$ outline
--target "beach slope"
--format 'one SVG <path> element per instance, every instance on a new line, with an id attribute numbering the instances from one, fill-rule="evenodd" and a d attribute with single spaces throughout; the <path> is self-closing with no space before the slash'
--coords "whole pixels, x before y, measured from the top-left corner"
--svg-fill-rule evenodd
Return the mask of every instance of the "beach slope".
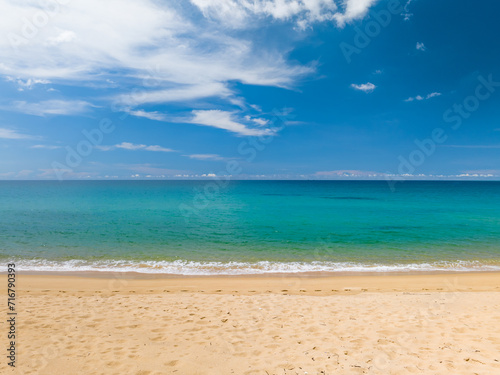
<path id="1" fill-rule="evenodd" d="M 18 275 L 17 358 L 16 369 L 8 368 L 5 357 L 0 365 L 0 373 L 47 374 L 349 374 L 500 374 L 500 274 L 495 273 L 385 276 L 285 277 L 236 277 L 142 278 L 132 275 L 109 274 L 89 277 L 49 275 Z M 7 334 L 7 324 L 4 318 L 0 327 Z M 7 349 L 6 335 L 2 335 L 4 344 Z"/>

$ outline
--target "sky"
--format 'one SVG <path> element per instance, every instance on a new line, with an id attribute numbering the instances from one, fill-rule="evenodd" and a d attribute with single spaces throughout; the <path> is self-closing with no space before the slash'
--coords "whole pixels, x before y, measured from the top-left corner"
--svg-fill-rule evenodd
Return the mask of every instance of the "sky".
<path id="1" fill-rule="evenodd" d="M 187 1 L 135 0 L 0 0 L 0 179 L 190 179 L 226 177 L 242 179 L 500 179 L 500 26 L 498 22 L 500 3 L 491 1 L 441 0 L 193 0 Z"/>

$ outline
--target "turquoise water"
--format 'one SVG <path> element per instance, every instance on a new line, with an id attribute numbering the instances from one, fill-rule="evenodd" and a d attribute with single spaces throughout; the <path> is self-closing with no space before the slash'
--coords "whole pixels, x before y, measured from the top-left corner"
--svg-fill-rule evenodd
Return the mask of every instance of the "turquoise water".
<path id="1" fill-rule="evenodd" d="M 500 270 L 500 182 L 437 182 L 409 181 L 398 183 L 393 193 L 386 181 L 232 181 L 223 187 L 208 181 L 2 181 L 0 185 L 0 256 L 4 261 L 14 259 L 23 270 L 111 270 L 189 274 L 229 274 L 274 272 L 339 271 Z"/>

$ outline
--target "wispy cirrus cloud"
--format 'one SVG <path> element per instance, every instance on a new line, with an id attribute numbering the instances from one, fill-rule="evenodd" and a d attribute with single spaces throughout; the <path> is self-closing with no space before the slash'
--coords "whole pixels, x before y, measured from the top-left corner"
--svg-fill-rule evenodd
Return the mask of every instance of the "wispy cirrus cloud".
<path id="1" fill-rule="evenodd" d="M 47 85 L 45 84 L 50 84 L 50 81 L 45 79 L 28 78 L 26 79 L 17 78 L 10 76 L 6 76 L 5 79 L 9 82 L 14 82 L 18 87 L 18 91 L 31 90 L 37 85 L 40 84 Z"/>
<path id="2" fill-rule="evenodd" d="M 365 92 L 366 93 L 370 93 L 374 91 L 376 87 L 373 83 L 367 82 L 368 83 L 360 84 L 351 84 L 350 87 L 356 90 Z"/>
<path id="3" fill-rule="evenodd" d="M 167 117 L 163 114 L 156 111 L 150 112 L 149 112 L 142 110 L 132 110 L 128 112 L 128 113 L 133 116 L 146 118 L 151 120 L 160 121 L 166 121 Z"/>
<path id="4" fill-rule="evenodd" d="M 212 127 L 222 129 L 236 134 L 240 136 L 258 136 L 275 134 L 274 129 L 259 127 L 255 128 L 237 121 L 235 118 L 236 116 L 234 112 L 218 110 L 192 110 L 192 116 L 189 120 L 185 121 L 194 124 Z"/>
<path id="5" fill-rule="evenodd" d="M 228 160 L 231 158 L 226 158 L 216 154 L 193 154 L 189 155 L 183 155 L 191 159 L 199 160 L 206 161 L 204 160 L 217 161 L 221 161 Z"/>
<path id="6" fill-rule="evenodd" d="M 38 144 L 30 147 L 30 148 L 37 149 L 45 149 L 52 150 L 64 148 L 62 146 L 52 145 Z"/>
<path id="7" fill-rule="evenodd" d="M 78 115 L 87 112 L 93 105 L 88 102 L 80 100 L 47 100 L 39 102 L 13 101 L 10 105 L 1 107 L 1 109 L 42 117 L 49 115 Z"/>
<path id="8" fill-rule="evenodd" d="M 270 124 L 269 120 L 260 117 L 256 117 L 248 115 L 241 117 L 239 113 L 234 111 L 226 111 L 218 110 L 193 110 L 189 115 L 183 116 L 170 116 L 156 111 L 152 112 L 148 112 L 143 110 L 132 110 L 128 112 L 131 115 L 158 121 L 184 123 L 207 126 L 228 131 L 239 136 L 252 136 L 271 135 L 276 134 L 275 130 L 266 126 Z"/>
<path id="9" fill-rule="evenodd" d="M 167 148 L 157 145 L 153 145 L 135 144 L 128 142 L 124 142 L 114 145 L 100 145 L 95 147 L 102 151 L 110 151 L 118 149 L 133 151 L 140 151 L 163 152 L 175 152 L 175 150 Z"/>
<path id="10" fill-rule="evenodd" d="M 420 101 L 429 99 L 434 97 L 441 96 L 442 94 L 438 92 L 433 92 L 424 96 L 418 95 L 414 97 L 410 97 L 404 100 L 405 102 Z"/>
<path id="11" fill-rule="evenodd" d="M 11 139 L 15 140 L 28 139 L 35 139 L 36 137 L 30 135 L 24 134 L 12 129 L 6 128 L 0 128 L 0 139 Z"/>
<path id="12" fill-rule="evenodd" d="M 133 93 L 121 94 L 112 99 L 121 106 L 132 107 L 144 104 L 175 103 L 178 102 L 187 102 L 205 98 L 217 97 L 220 98 L 229 98 L 233 93 L 221 82 L 202 83 L 184 84 L 175 88 L 159 89 L 145 90 L 139 93 Z"/>

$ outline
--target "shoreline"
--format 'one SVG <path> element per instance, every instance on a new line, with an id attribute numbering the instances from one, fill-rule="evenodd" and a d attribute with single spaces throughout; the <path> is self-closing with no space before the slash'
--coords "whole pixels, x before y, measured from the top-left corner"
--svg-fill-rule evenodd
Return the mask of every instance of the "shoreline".
<path id="1" fill-rule="evenodd" d="M 107 274 L 156 275 L 160 277 L 229 276 L 294 276 L 298 275 L 311 276 L 377 275 L 382 274 L 396 275 L 415 274 L 440 274 L 490 272 L 500 272 L 500 260 L 496 259 L 468 260 L 450 260 L 404 263 L 367 263 L 323 261 L 306 262 L 302 261 L 273 261 L 245 262 L 230 261 L 226 262 L 216 261 L 189 261 L 185 260 L 163 261 L 84 260 L 76 259 L 61 261 L 14 259 L 7 259 L 11 263 L 15 263 L 18 271 L 28 274 L 66 274 L 70 275 Z M 146 279 L 150 276 L 142 276 Z"/>
<path id="2" fill-rule="evenodd" d="M 419 271 L 415 270 L 407 271 L 339 271 L 335 272 L 321 271 L 297 272 L 279 272 L 257 273 L 229 274 L 203 274 L 197 275 L 173 273 L 126 271 L 98 271 L 94 270 L 84 271 L 45 271 L 17 270 L 17 275 L 36 276 L 63 276 L 106 279 L 124 278 L 125 279 L 143 279 L 147 280 L 154 279 L 202 278 L 288 278 L 298 277 L 310 278 L 338 277 L 399 276 L 438 275 L 444 276 L 449 275 L 480 274 L 496 274 L 500 276 L 500 270 L 439 270 Z M 0 275 L 7 275 L 6 271 L 0 271 Z"/>
<path id="3" fill-rule="evenodd" d="M 330 272 L 326 271 L 284 272 L 255 273 L 233 274 L 201 274 L 197 275 L 173 273 L 126 271 L 103 271 L 91 270 L 81 271 L 77 270 L 73 271 L 59 271 L 17 270 L 18 275 L 40 276 L 45 275 L 78 277 L 91 278 L 116 278 L 118 277 L 128 279 L 164 279 L 187 278 L 270 278 L 302 277 L 307 278 L 341 277 L 384 276 L 406 276 L 429 275 L 441 275 L 474 274 L 496 274 L 500 275 L 500 270 L 453 270 L 432 270 L 390 271 L 342 271 Z M 0 276 L 8 273 L 4 271 L 0 271 Z"/>

